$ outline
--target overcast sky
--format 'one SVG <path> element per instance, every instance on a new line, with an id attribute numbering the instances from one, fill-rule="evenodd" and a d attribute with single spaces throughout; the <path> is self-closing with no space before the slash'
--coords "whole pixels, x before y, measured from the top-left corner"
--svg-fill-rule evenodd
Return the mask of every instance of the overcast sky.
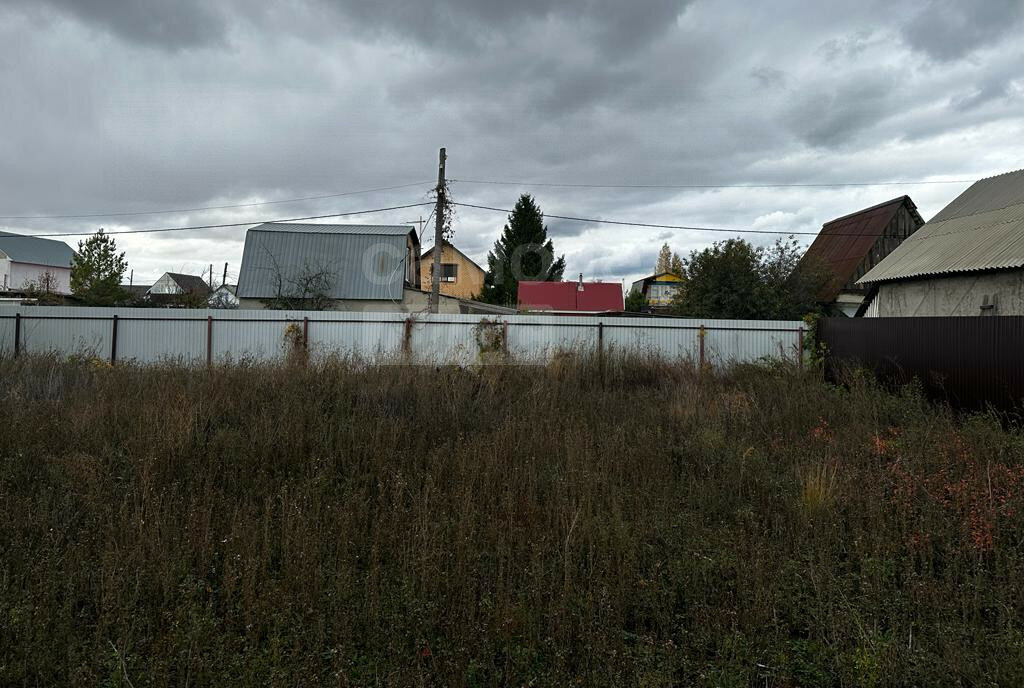
<path id="1" fill-rule="evenodd" d="M 392 0 L 293 0 L 262 3 L 249 0 L 0 0 L 0 216 L 144 211 L 259 202 L 424 182 L 405 189 L 247 208 L 86 219 L 0 219 L 0 229 L 29 233 L 133 229 L 271 219 L 362 210 L 425 201 L 436 172 L 437 148 L 447 146 L 449 178 L 581 184 L 774 184 L 974 179 L 1024 167 L 1024 0 L 734 3 L 705 0 Z M 908 193 L 927 220 L 966 187 L 966 183 L 832 188 L 611 189 L 455 183 L 454 200 L 510 208 L 521 192 L 532 192 L 547 213 L 662 223 L 795 232 L 817 231 L 826 220 Z M 632 229 L 550 220 L 556 248 L 567 256 L 567 275 L 629 281 L 650 272 L 663 240 L 682 254 L 728 236 L 705 232 Z M 211 263 L 237 274 L 245 228 L 117 237 L 140 284 L 171 270 L 198 272 Z M 482 263 L 506 217 L 462 208 L 456 219 L 454 243 Z M 338 219 L 342 222 L 398 223 L 429 215 L 428 207 Z M 771 236 L 748 235 L 761 244 Z"/>

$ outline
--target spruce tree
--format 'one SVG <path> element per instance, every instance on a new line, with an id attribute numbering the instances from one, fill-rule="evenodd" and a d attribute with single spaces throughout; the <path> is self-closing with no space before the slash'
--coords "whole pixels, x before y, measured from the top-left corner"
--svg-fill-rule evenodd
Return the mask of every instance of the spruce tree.
<path id="1" fill-rule="evenodd" d="M 530 194 L 523 194 L 517 202 L 504 227 L 502 234 L 487 257 L 487 268 L 481 300 L 488 303 L 515 307 L 517 303 L 518 281 L 523 280 L 550 281 L 561 281 L 565 267 L 564 256 L 555 257 L 552 241 L 547 236 L 547 228 L 544 224 L 542 212 Z"/>
<path id="2" fill-rule="evenodd" d="M 72 257 L 70 283 L 72 293 L 91 306 L 112 306 L 124 303 L 128 296 L 121 283 L 127 264 L 123 252 L 117 253 L 115 240 L 101 230 L 78 244 L 78 252 Z"/>

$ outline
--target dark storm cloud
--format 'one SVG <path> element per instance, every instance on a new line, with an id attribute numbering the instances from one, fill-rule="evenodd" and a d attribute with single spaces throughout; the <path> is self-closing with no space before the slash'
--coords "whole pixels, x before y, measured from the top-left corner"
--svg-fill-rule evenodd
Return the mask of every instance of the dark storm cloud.
<path id="1" fill-rule="evenodd" d="M 991 174 L 1020 164 L 1024 136 L 1019 3 L 984 3 L 965 13 L 958 4 L 909 1 L 729 3 L 706 0 L 531 0 L 345 1 L 340 0 L 125 2 L 93 0 L 0 0 L 0 127 L 11 135 L 0 138 L 0 215 L 221 205 L 363 189 L 424 180 L 423 188 L 245 209 L 86 220 L 0 221 L 10 229 L 90 231 L 101 225 L 123 229 L 268 219 L 399 205 L 426 199 L 439 145 L 448 146 L 450 177 L 604 184 L 692 184 L 850 181 Z M 806 189 L 616 189 L 453 184 L 456 200 L 509 209 L 520 192 L 532 192 L 545 213 L 716 227 L 813 231 L 828 219 L 909 191 L 926 216 L 938 210 L 955 190 L 943 187 Z M 682 255 L 724 236 L 710 233 L 617 227 L 548 219 L 557 252 L 567 255 L 567 273 L 614 280 L 650 270 L 663 240 Z M 121 237 L 135 272 L 154 277 L 170 267 L 238 261 L 244 230 Z M 457 245 L 481 262 L 505 223 L 505 213 L 460 208 L 455 227 Z M 426 206 L 342 221 L 408 222 L 430 213 Z"/>
<path id="2" fill-rule="evenodd" d="M 32 7 L 37 11 L 71 15 L 89 26 L 106 31 L 133 43 L 146 44 L 168 49 L 176 49 L 208 45 L 221 41 L 225 28 L 224 17 L 212 8 L 217 4 L 200 0 L 127 0 L 8 0 L 8 4 Z"/>
<path id="3" fill-rule="evenodd" d="M 1005 36 L 1019 33 L 1024 15 L 1024 3 L 1020 0 L 985 0 L 981 2 L 962 2 L 958 0 L 932 0 L 906 23 L 902 30 L 904 38 L 912 47 L 925 53 L 935 60 L 944 61 L 959 59 L 980 48 L 989 47 Z"/>
<path id="4" fill-rule="evenodd" d="M 418 0 L 400 0 L 396 2 L 365 2 L 361 0 L 319 0 L 327 7 L 335 9 L 361 26 L 374 28 L 445 50 L 477 48 L 493 40 L 513 40 L 525 53 L 558 49 L 558 45 L 535 44 L 522 34 L 524 22 L 554 21 L 565 24 L 568 29 L 599 43 L 606 53 L 612 54 L 635 49 L 667 31 L 692 0 L 642 0 L 626 3 L 615 0 L 524 0 L 520 2 L 508 2 L 504 0 L 449 0 L 445 2 L 422 2 Z"/>
<path id="5" fill-rule="evenodd" d="M 810 145 L 822 147 L 834 147 L 847 143 L 859 133 L 877 123 L 895 109 L 897 79 L 896 75 L 886 70 L 875 69 L 848 75 L 841 83 L 826 83 L 813 85 L 800 96 L 790 111 L 790 122 L 795 132 Z"/>

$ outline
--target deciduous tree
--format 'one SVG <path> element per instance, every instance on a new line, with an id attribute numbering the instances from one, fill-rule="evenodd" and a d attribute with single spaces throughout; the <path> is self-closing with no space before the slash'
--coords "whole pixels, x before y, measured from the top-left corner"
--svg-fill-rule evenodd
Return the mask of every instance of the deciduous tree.
<path id="1" fill-rule="evenodd" d="M 676 314 L 687 317 L 743 319 L 797 319 L 819 309 L 815 298 L 827 278 L 826 272 L 808 264 L 800 265 L 802 251 L 795 239 L 780 240 L 770 247 L 756 247 L 744 240 L 738 238 L 717 242 L 707 249 L 692 252 L 683 265 L 686 282 L 678 291 L 671 308 Z"/>

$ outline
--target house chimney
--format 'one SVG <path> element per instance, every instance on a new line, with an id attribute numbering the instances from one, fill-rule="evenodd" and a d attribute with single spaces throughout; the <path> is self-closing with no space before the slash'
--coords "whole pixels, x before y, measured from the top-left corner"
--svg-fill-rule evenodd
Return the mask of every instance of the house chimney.
<path id="1" fill-rule="evenodd" d="M 583 275 L 584 274 L 580 273 L 577 288 L 578 291 L 584 291 L 583 279 Z"/>

